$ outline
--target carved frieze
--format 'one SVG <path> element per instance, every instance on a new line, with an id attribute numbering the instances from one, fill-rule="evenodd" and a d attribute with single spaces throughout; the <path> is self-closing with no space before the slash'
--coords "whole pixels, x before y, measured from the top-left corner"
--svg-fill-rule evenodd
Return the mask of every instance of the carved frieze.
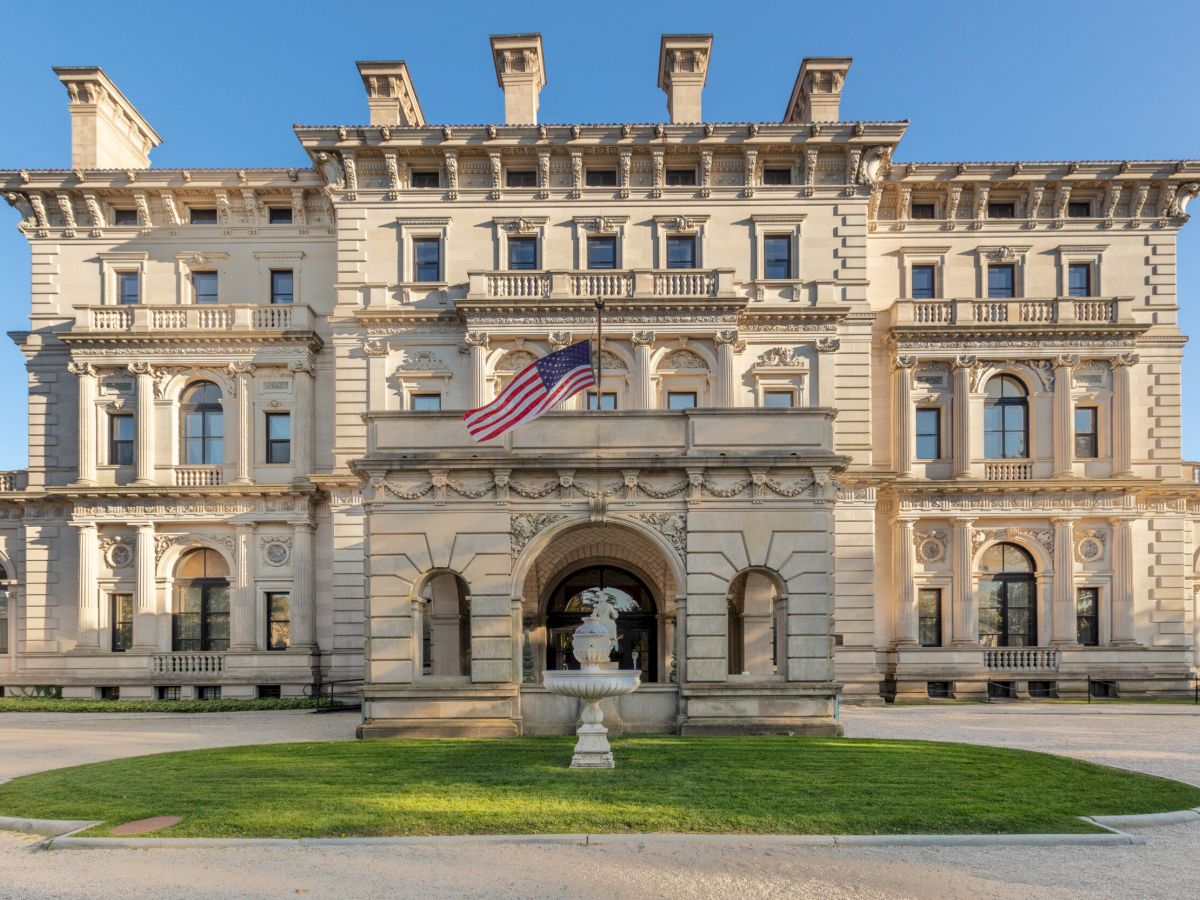
<path id="1" fill-rule="evenodd" d="M 512 553 L 514 557 L 518 554 L 539 534 L 556 523 L 568 518 L 567 514 L 537 513 L 518 513 L 511 516 L 510 535 Z"/>

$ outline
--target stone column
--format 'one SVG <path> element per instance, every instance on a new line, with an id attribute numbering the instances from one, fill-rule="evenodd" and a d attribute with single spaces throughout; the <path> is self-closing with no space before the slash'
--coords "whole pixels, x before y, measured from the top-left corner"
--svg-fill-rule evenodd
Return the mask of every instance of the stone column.
<path id="1" fill-rule="evenodd" d="M 315 639 L 315 612 L 313 582 L 314 576 L 312 547 L 313 541 L 313 526 L 306 522 L 294 524 L 292 556 L 293 586 L 291 595 L 292 609 L 292 648 L 301 650 L 314 651 L 317 647 Z"/>
<path id="2" fill-rule="evenodd" d="M 817 340 L 814 345 L 818 358 L 816 404 L 821 407 L 830 408 L 837 406 L 835 391 L 835 377 L 836 353 L 840 348 L 840 340 L 835 337 L 825 337 Z"/>
<path id="3" fill-rule="evenodd" d="M 1072 398 L 1073 376 L 1073 367 L 1078 364 L 1078 356 L 1059 356 L 1054 361 L 1053 453 L 1054 462 L 1053 477 L 1071 477 L 1073 473 L 1073 405 Z"/>
<path id="4" fill-rule="evenodd" d="M 912 383 L 913 373 L 916 363 L 916 356 L 900 355 L 894 359 L 894 388 L 895 406 L 894 411 L 895 433 L 895 471 L 899 477 L 911 477 L 914 451 L 915 411 L 912 399 Z"/>
<path id="5" fill-rule="evenodd" d="M 306 480 L 313 472 L 314 431 L 315 420 L 314 407 L 314 366 L 310 361 L 292 362 L 289 367 L 293 377 L 294 401 L 292 428 L 292 460 L 295 481 Z"/>
<path id="6" fill-rule="evenodd" d="M 655 407 L 652 377 L 650 366 L 651 357 L 655 334 L 651 331 L 636 331 L 632 336 L 635 369 L 633 407 L 637 409 L 649 410 Z"/>
<path id="7" fill-rule="evenodd" d="M 978 646 L 978 615 L 973 589 L 972 565 L 973 561 L 972 532 L 974 520 L 970 518 L 961 518 L 954 521 L 952 539 L 954 558 L 953 576 L 954 580 L 954 601 L 952 605 L 952 642 L 956 647 Z"/>
<path id="8" fill-rule="evenodd" d="M 1052 595 L 1051 642 L 1055 646 L 1074 645 L 1077 641 L 1074 586 L 1074 548 L 1073 531 L 1074 517 L 1063 516 L 1051 519 L 1055 529 L 1054 576 L 1054 587 Z"/>
<path id="9" fill-rule="evenodd" d="M 1139 357 L 1133 353 L 1126 353 L 1110 361 L 1113 375 L 1112 415 L 1113 474 L 1117 476 L 1133 476 L 1131 435 L 1132 423 L 1131 394 L 1130 380 L 1132 367 L 1138 363 Z"/>
<path id="10" fill-rule="evenodd" d="M 676 658 L 675 670 L 677 684 L 684 685 L 687 680 L 687 597 L 680 597 L 676 599 L 675 640 L 672 652 Z M 680 718 L 684 713 L 683 704 L 681 700 L 679 711 Z M 786 669 L 786 657 L 783 665 Z"/>
<path id="11" fill-rule="evenodd" d="M 1111 644 L 1115 646 L 1137 646 L 1134 611 L 1133 578 L 1133 547 L 1130 531 L 1131 519 L 1123 517 L 1114 517 L 1109 520 L 1112 531 L 1112 551 Z"/>
<path id="12" fill-rule="evenodd" d="M 97 585 L 97 571 L 99 551 L 97 525 L 93 522 L 78 522 L 72 523 L 78 530 L 78 610 L 76 652 L 91 652 L 100 650 L 99 621 L 99 605 Z"/>
<path id="13" fill-rule="evenodd" d="M 488 401 L 486 375 L 486 356 L 489 344 L 489 338 L 486 332 L 475 331 L 466 333 L 464 337 L 469 352 L 468 408 L 475 409 L 484 406 Z"/>
<path id="14" fill-rule="evenodd" d="M 523 630 L 523 606 L 521 597 L 512 597 L 511 602 L 512 636 L 512 683 L 519 685 L 523 683 Z"/>
<path id="15" fill-rule="evenodd" d="M 958 357 L 953 364 L 953 389 L 952 408 L 954 444 L 953 449 L 953 477 L 957 479 L 968 479 L 972 474 L 971 444 L 972 430 L 970 411 L 971 396 L 970 379 L 971 369 L 976 363 L 975 357 Z"/>
<path id="16" fill-rule="evenodd" d="M 242 522 L 236 525 L 236 570 L 231 592 L 231 634 L 230 649 L 237 651 L 252 651 L 258 649 L 256 602 L 253 580 L 253 569 L 255 524 Z"/>
<path id="17" fill-rule="evenodd" d="M 67 366 L 69 371 L 78 376 L 78 483 L 88 485 L 96 484 L 96 467 L 97 463 L 96 440 L 95 402 L 97 394 L 97 374 L 95 369 L 90 363 L 72 363 Z"/>
<path id="18" fill-rule="evenodd" d="M 719 407 L 729 408 L 739 405 L 737 401 L 738 394 L 736 381 L 734 353 L 743 350 L 746 345 L 738 341 L 738 333 L 734 328 L 715 333 L 718 355 L 718 366 L 716 400 Z"/>
<path id="19" fill-rule="evenodd" d="M 363 355 L 366 360 L 367 392 L 367 411 L 384 411 L 387 407 L 387 384 L 386 361 L 391 349 L 384 343 L 377 340 L 369 340 L 363 343 Z"/>
<path id="20" fill-rule="evenodd" d="M 914 577 L 915 570 L 914 519 L 906 517 L 898 518 L 895 534 L 897 539 L 895 573 L 896 577 L 895 642 L 897 647 L 912 647 L 918 645 L 918 615 Z"/>
<path id="21" fill-rule="evenodd" d="M 136 376 L 136 451 L 135 456 L 136 470 L 135 485 L 152 485 L 156 483 L 154 384 L 155 371 L 147 362 L 135 362 L 128 366 L 129 371 Z"/>
<path id="22" fill-rule="evenodd" d="M 233 483 L 240 484 L 249 484 L 254 482 L 251 476 L 251 457 L 254 443 L 252 377 L 254 367 L 248 361 L 231 362 L 228 367 L 229 374 L 235 381 L 238 403 L 237 407 L 238 427 L 236 458 L 236 476 Z"/>
<path id="23" fill-rule="evenodd" d="M 159 649 L 155 568 L 156 563 L 155 540 L 155 527 L 152 521 L 131 523 L 136 527 L 133 647 L 134 652 L 155 652 Z"/>

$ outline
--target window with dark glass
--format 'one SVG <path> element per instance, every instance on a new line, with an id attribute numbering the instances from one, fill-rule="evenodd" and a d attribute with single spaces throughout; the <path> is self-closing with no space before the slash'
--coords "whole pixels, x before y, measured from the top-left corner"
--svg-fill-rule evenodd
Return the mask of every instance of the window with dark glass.
<path id="1" fill-rule="evenodd" d="M 9 625 L 9 610 L 7 588 L 0 584 L 0 654 L 7 654 L 9 649 L 8 637 Z M 0 580 L 5 580 L 7 576 L 3 569 L 0 569 Z"/>
<path id="2" fill-rule="evenodd" d="M 204 652 L 227 650 L 229 643 L 229 571 L 223 557 L 214 550 L 203 548 L 190 551 L 179 563 L 176 578 L 176 595 L 179 604 L 172 616 L 172 649 L 177 652 L 198 651 Z"/>
<path id="3" fill-rule="evenodd" d="M 1099 587 L 1083 587 L 1077 589 L 1077 643 L 1086 646 L 1097 646 L 1099 642 Z"/>
<path id="4" fill-rule="evenodd" d="M 137 226 L 139 222 L 137 210 L 132 208 L 119 208 L 113 210 L 113 224 L 117 226 Z"/>
<path id="5" fill-rule="evenodd" d="M 616 236 L 588 236 L 587 243 L 587 269 L 615 269 L 617 264 L 616 255 Z"/>
<path id="6" fill-rule="evenodd" d="M 537 238 L 530 236 L 509 238 L 507 242 L 508 251 L 508 269 L 513 270 L 533 270 L 537 268 Z"/>
<path id="7" fill-rule="evenodd" d="M 768 186 L 773 185 L 790 185 L 792 176 L 791 167 L 764 167 L 763 172 L 763 184 Z"/>
<path id="8" fill-rule="evenodd" d="M 667 397 L 667 402 L 668 409 L 674 410 L 695 408 L 697 405 L 697 396 L 696 392 L 680 391 L 669 391 Z"/>
<path id="9" fill-rule="evenodd" d="M 922 460 L 936 460 L 941 458 L 941 408 L 917 408 L 916 413 L 916 458 Z"/>
<path id="10" fill-rule="evenodd" d="M 587 169 L 585 176 L 585 185 L 588 187 L 615 187 L 617 183 L 617 174 L 615 169 Z"/>
<path id="11" fill-rule="evenodd" d="M 1091 265 L 1086 263 L 1071 263 L 1068 268 L 1068 295 L 1074 297 L 1092 297 L 1091 282 Z"/>
<path id="12" fill-rule="evenodd" d="M 937 647 L 942 645 L 942 609 L 941 605 L 942 593 L 941 589 L 935 588 L 923 588 L 918 591 L 918 622 L 919 642 L 922 647 Z"/>
<path id="13" fill-rule="evenodd" d="M 1013 376 L 999 375 L 988 381 L 985 390 L 984 417 L 984 450 L 986 459 L 1023 459 L 1028 457 L 1028 394 L 1023 384 Z"/>
<path id="14" fill-rule="evenodd" d="M 129 650 L 133 644 L 133 598 L 131 593 L 115 593 L 110 595 L 111 648 L 112 652 L 123 652 Z"/>
<path id="15" fill-rule="evenodd" d="M 218 220 L 216 208 L 193 208 L 189 210 L 189 218 L 190 224 L 199 225 L 217 224 Z"/>
<path id="16" fill-rule="evenodd" d="M 277 305 L 293 304 L 294 271 L 289 269 L 287 270 L 271 270 L 270 275 L 270 303 Z"/>
<path id="17" fill-rule="evenodd" d="M 135 448 L 135 422 L 133 414 L 121 413 L 114 413 L 109 415 L 109 464 L 118 466 L 133 465 Z"/>
<path id="18" fill-rule="evenodd" d="M 694 236 L 675 236 L 667 236 L 667 269 L 692 269 L 696 267 L 696 240 Z"/>
<path id="19" fill-rule="evenodd" d="M 537 171 L 532 169 L 522 170 L 507 169 L 505 174 L 506 186 L 510 188 L 526 188 L 537 187 Z"/>
<path id="20" fill-rule="evenodd" d="M 440 186 L 440 174 L 438 170 L 434 169 L 432 170 L 412 170 L 410 173 L 410 184 L 412 188 L 436 188 Z"/>
<path id="21" fill-rule="evenodd" d="M 620 604 L 622 612 L 615 622 L 617 641 L 612 653 L 613 660 L 621 670 L 641 670 L 643 682 L 655 682 L 658 678 L 658 610 L 654 594 L 634 573 L 610 566 L 591 566 L 568 574 L 552 591 L 546 608 L 545 629 L 547 635 L 545 664 L 547 669 L 579 669 L 579 664 L 571 650 L 571 637 L 590 611 L 590 603 L 598 591 L 603 591 Z"/>
<path id="22" fill-rule="evenodd" d="M 927 220 L 934 219 L 936 210 L 934 203 L 912 203 L 910 210 L 910 219 L 919 220 Z"/>
<path id="23" fill-rule="evenodd" d="M 979 605 L 979 642 L 985 647 L 1037 646 L 1036 605 L 1036 580 L 1034 563 L 1029 554 L 1015 544 L 999 543 L 987 549 L 980 558 Z"/>
<path id="24" fill-rule="evenodd" d="M 769 235 L 764 237 L 764 270 L 766 279 L 788 279 L 792 277 L 792 263 L 791 256 L 792 242 L 790 236 L 784 235 Z"/>
<path id="25" fill-rule="evenodd" d="M 186 390 L 181 404 L 182 434 L 182 462 L 186 465 L 217 465 L 224 463 L 223 428 L 223 409 L 221 403 L 221 392 L 213 382 L 197 382 Z"/>
<path id="26" fill-rule="evenodd" d="M 440 393 L 413 393 L 410 398 L 411 409 L 415 411 L 439 411 L 442 407 L 441 403 L 442 398 Z"/>
<path id="27" fill-rule="evenodd" d="M 271 412 L 266 414 L 266 463 L 271 464 L 286 464 L 291 462 L 291 417 L 289 412 Z"/>
<path id="28" fill-rule="evenodd" d="M 936 266 L 927 264 L 912 265 L 911 281 L 911 298 L 916 299 L 929 299 L 935 297 Z"/>
<path id="29" fill-rule="evenodd" d="M 139 304 L 140 300 L 140 277 L 138 272 L 117 272 L 118 304 L 125 305 Z"/>
<path id="30" fill-rule="evenodd" d="M 697 184 L 695 168 L 667 168 L 665 175 L 665 184 L 668 186 L 693 186 Z"/>
<path id="31" fill-rule="evenodd" d="M 1014 202 L 989 202 L 988 207 L 988 219 L 1010 219 L 1015 218 L 1016 210 Z"/>
<path id="32" fill-rule="evenodd" d="M 1015 267 L 1009 263 L 1003 265 L 989 265 L 987 269 L 988 293 L 988 298 L 1015 298 Z"/>
<path id="33" fill-rule="evenodd" d="M 766 390 L 763 394 L 763 406 L 766 408 L 791 408 L 795 406 L 795 393 L 790 390 Z"/>
<path id="34" fill-rule="evenodd" d="M 266 597 L 267 625 L 267 649 L 271 651 L 280 651 L 288 649 L 290 645 L 290 592 L 267 592 Z"/>
<path id="35" fill-rule="evenodd" d="M 596 392 L 587 392 L 587 408 L 590 410 L 617 410 L 617 396 L 615 392 L 603 392 L 598 396 Z"/>
<path id="36" fill-rule="evenodd" d="M 218 273 L 213 271 L 198 271 L 192 273 L 192 280 L 195 304 L 216 304 L 218 300 Z"/>
<path id="37" fill-rule="evenodd" d="M 268 223 L 274 225 L 293 224 L 293 211 L 291 207 L 281 207 L 273 206 L 268 208 Z"/>
<path id="38" fill-rule="evenodd" d="M 412 247 L 414 266 L 414 282 L 438 282 L 441 277 L 440 240 L 436 238 L 417 238 L 412 240 Z"/>
<path id="39" fill-rule="evenodd" d="M 1098 408 L 1080 406 L 1075 408 L 1075 457 L 1081 459 L 1093 459 L 1098 457 Z"/>
<path id="40" fill-rule="evenodd" d="M 1091 217 L 1091 205 L 1090 201 L 1070 201 L 1068 204 L 1068 217 L 1074 218 Z"/>

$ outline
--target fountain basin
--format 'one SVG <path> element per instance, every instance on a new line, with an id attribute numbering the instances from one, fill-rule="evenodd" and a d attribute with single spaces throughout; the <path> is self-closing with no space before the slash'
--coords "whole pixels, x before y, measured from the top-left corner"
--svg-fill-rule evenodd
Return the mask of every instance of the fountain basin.
<path id="1" fill-rule="evenodd" d="M 589 668 L 579 670 L 544 670 L 543 685 L 552 693 L 579 698 L 581 702 L 580 719 L 581 723 L 577 730 L 577 741 L 570 764 L 570 768 L 613 768 L 615 764 L 607 736 L 607 729 L 602 723 L 604 717 L 598 701 L 607 698 L 633 692 L 640 684 L 641 671 Z"/>

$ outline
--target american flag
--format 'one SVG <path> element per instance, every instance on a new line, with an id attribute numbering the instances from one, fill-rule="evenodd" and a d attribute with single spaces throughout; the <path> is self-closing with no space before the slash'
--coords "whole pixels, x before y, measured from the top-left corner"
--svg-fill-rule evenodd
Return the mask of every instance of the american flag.
<path id="1" fill-rule="evenodd" d="M 493 402 L 464 414 L 467 430 L 477 442 L 489 441 L 516 426 L 536 419 L 562 401 L 595 384 L 591 363 L 590 342 L 586 340 L 570 345 L 534 362 L 518 373 L 506 389 Z"/>

